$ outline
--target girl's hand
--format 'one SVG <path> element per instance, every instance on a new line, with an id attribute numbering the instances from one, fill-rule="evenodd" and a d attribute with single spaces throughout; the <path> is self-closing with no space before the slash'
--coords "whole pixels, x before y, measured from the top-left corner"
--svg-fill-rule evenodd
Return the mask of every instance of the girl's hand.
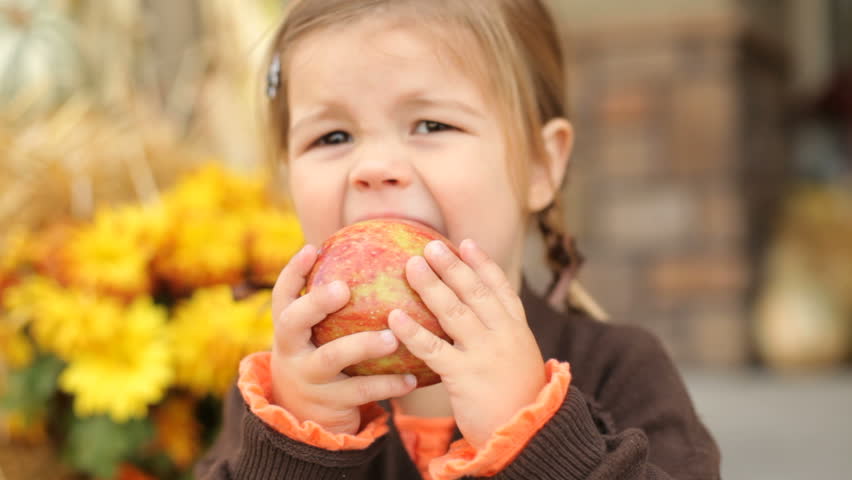
<path id="1" fill-rule="evenodd" d="M 544 362 L 535 339 L 527 324 L 522 303 L 500 267 L 470 240 L 465 240 L 459 247 L 460 259 L 438 240 L 428 244 L 422 257 L 411 257 L 406 266 L 406 275 L 409 283 L 439 320 L 442 327 L 455 342 L 450 344 L 422 327 L 400 310 L 394 310 L 389 317 L 389 325 L 399 339 L 441 377 L 449 396 L 457 425 L 467 441 L 476 448 L 481 448 L 498 428 L 509 421 L 519 410 L 533 402 L 546 383 Z"/>
<path id="2" fill-rule="evenodd" d="M 273 290 L 272 299 L 272 311 L 275 322 L 275 332 L 271 360 L 273 402 L 289 411 L 300 421 L 312 420 L 332 433 L 356 434 L 361 426 L 360 405 L 406 394 L 415 388 L 414 376 L 406 381 L 405 375 L 385 375 L 350 377 L 342 373 L 343 368 L 367 359 L 377 358 L 392 353 L 398 346 L 398 341 L 389 330 L 382 332 L 363 332 L 339 338 L 318 348 L 311 343 L 311 327 L 347 304 L 350 294 L 345 282 L 336 281 L 301 296 L 307 277 L 317 257 L 316 249 L 309 245 L 297 254 L 282 271 Z"/>

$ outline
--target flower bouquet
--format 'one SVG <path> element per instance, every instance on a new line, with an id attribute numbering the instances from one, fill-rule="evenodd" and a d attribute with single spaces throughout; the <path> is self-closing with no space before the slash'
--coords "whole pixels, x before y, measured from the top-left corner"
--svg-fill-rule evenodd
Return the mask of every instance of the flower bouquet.
<path id="1" fill-rule="evenodd" d="M 238 176 L 212 164 L 195 171 L 160 196 L 156 203 L 101 208 L 90 222 L 55 222 L 35 232 L 22 228 L 6 235 L 0 251 L 0 441 L 52 443 L 70 469 L 92 478 L 189 478 L 191 467 L 218 432 L 222 398 L 233 382 L 242 356 L 270 347 L 273 327 L 269 305 L 271 287 L 279 271 L 304 243 L 296 217 L 267 197 L 263 176 Z"/>

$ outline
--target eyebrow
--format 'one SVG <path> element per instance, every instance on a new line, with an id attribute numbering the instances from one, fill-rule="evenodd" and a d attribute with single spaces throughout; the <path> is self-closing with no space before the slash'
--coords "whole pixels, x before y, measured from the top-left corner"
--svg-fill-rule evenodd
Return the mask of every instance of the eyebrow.
<path id="1" fill-rule="evenodd" d="M 290 126 L 289 131 L 289 135 L 291 138 L 306 124 L 333 116 L 336 112 L 344 110 L 344 107 L 338 103 L 335 102 L 330 104 L 325 104 L 315 109 L 310 113 L 306 115 Z"/>
<path id="2" fill-rule="evenodd" d="M 482 112 L 464 102 L 456 100 L 436 98 L 415 93 L 413 94 L 404 96 L 401 104 L 405 107 L 413 106 L 416 107 L 438 107 L 459 110 L 473 117 L 480 118 L 484 118 Z"/>
<path id="3" fill-rule="evenodd" d="M 403 109 L 433 107 L 452 109 L 461 111 L 468 115 L 477 119 L 485 119 L 484 114 L 472 106 L 462 101 L 432 97 L 424 95 L 420 92 L 414 92 L 414 93 L 403 95 L 398 103 L 398 109 Z M 289 133 L 291 137 L 305 124 L 332 116 L 337 112 L 347 109 L 341 104 L 337 102 L 330 102 L 318 108 L 301 118 L 291 126 Z"/>

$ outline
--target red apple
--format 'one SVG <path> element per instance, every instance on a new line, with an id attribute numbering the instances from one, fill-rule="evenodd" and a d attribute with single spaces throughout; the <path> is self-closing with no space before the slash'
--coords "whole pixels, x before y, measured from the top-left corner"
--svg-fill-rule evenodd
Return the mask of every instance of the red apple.
<path id="1" fill-rule="evenodd" d="M 346 282 L 350 288 L 351 298 L 345 306 L 313 327 L 313 343 L 319 346 L 342 336 L 364 331 L 380 331 L 388 328 L 387 318 L 391 311 L 398 308 L 433 333 L 446 340 L 452 341 L 441 328 L 437 319 L 407 282 L 404 271 L 406 262 L 410 257 L 423 254 L 425 245 L 433 240 L 441 240 L 455 251 L 451 243 L 438 232 L 418 223 L 389 219 L 376 219 L 357 223 L 340 230 L 327 239 L 319 250 L 318 258 L 307 280 L 307 290 L 339 280 Z M 348 367 L 343 371 L 349 375 L 365 375 L 411 373 L 417 377 L 418 388 L 440 382 L 440 377 L 423 362 L 408 351 L 403 344 L 395 352 L 382 358 L 369 360 Z"/>

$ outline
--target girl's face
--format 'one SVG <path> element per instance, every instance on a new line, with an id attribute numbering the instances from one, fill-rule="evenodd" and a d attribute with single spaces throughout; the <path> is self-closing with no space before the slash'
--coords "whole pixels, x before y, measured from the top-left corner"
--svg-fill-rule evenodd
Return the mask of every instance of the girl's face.
<path id="1" fill-rule="evenodd" d="M 340 228 L 368 218 L 395 217 L 415 220 L 430 226 L 447 236 L 456 245 L 470 237 L 502 267 L 517 288 L 519 281 L 525 222 L 524 209 L 508 175 L 506 145 L 498 116 L 481 87 L 440 54 L 441 42 L 384 21 L 369 20 L 341 29 L 313 34 L 294 48 L 288 72 L 288 98 L 290 107 L 289 182 L 294 204 L 308 242 L 318 245 Z"/>

